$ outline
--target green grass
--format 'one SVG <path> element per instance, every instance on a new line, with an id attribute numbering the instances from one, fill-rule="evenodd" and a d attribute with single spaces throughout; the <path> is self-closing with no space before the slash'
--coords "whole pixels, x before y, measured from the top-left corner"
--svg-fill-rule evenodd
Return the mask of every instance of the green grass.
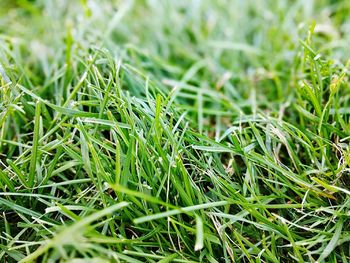
<path id="1" fill-rule="evenodd" d="M 349 83 L 350 25 L 350 1 L 208 1 L 165 1 L 139 0 L 135 1 L 1 0 L 0 14 L 0 262 L 350 262 L 350 87 Z"/>

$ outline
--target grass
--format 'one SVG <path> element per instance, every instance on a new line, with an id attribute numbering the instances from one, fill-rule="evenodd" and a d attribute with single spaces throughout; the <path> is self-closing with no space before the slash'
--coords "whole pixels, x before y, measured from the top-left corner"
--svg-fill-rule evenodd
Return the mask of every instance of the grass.
<path id="1" fill-rule="evenodd" d="M 350 101 L 349 69 L 350 33 L 350 1 L 147 1 L 85 1 L 3 0 L 0 16 L 0 262 L 303 262 L 350 262 L 350 147 Z"/>

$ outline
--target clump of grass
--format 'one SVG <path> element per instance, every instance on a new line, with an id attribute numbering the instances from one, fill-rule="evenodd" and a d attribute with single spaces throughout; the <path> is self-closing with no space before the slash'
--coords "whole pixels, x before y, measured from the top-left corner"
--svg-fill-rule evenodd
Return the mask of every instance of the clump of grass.
<path id="1" fill-rule="evenodd" d="M 350 4 L 345 1 L 292 2 L 281 1 L 269 5 L 265 2 L 232 1 L 123 1 L 115 4 L 110 1 L 6 1 L 0 13 L 0 209 L 0 257 L 3 262 L 90 262 L 345 262 L 349 261 L 349 184 L 350 92 L 347 54 Z"/>

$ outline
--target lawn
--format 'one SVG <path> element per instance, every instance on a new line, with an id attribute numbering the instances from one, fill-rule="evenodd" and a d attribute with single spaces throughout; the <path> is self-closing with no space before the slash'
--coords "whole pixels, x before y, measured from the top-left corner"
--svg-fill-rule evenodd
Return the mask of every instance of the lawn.
<path id="1" fill-rule="evenodd" d="M 1 0 L 0 9 L 0 262 L 184 262 L 350 262 L 350 18 L 350 1 L 312 0 L 279 1 L 199 0 Z"/>

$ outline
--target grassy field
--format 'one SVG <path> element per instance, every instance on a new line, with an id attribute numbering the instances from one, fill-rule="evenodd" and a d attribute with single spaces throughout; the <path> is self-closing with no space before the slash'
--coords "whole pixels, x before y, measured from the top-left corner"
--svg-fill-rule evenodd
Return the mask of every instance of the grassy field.
<path id="1" fill-rule="evenodd" d="M 0 262 L 248 262 L 350 262 L 350 92 L 349 73 L 350 57 L 350 1 L 312 0 L 281 1 L 139 0 L 132 1 L 82 0 L 0 0 Z"/>

